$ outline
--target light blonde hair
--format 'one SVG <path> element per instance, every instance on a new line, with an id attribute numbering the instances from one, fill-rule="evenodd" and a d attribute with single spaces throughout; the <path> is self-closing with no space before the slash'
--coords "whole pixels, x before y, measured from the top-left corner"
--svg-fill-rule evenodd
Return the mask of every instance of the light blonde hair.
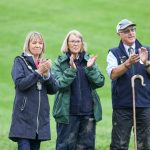
<path id="1" fill-rule="evenodd" d="M 76 30 L 72 30 L 69 32 L 68 33 L 65 38 L 62 45 L 61 50 L 61 52 L 65 53 L 69 51 L 68 44 L 68 40 L 71 34 L 72 36 L 72 34 L 80 38 L 82 43 L 82 45 L 81 52 L 86 51 L 87 51 L 87 47 L 85 42 L 84 42 L 82 34 L 78 31 Z"/>
<path id="2" fill-rule="evenodd" d="M 31 54 L 29 47 L 29 44 L 31 40 L 35 39 L 39 39 L 43 41 L 43 48 L 42 52 L 39 57 L 42 58 L 45 51 L 45 43 L 43 38 L 41 34 L 41 33 L 33 31 L 34 32 L 29 32 L 26 37 L 23 48 L 23 51 L 28 53 Z"/>

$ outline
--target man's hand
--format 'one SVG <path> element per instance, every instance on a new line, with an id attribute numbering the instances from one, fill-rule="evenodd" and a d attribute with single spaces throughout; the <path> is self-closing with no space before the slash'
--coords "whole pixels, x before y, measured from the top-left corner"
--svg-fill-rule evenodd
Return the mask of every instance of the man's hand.
<path id="1" fill-rule="evenodd" d="M 148 60 L 148 52 L 146 48 L 142 47 L 139 49 L 140 60 L 146 65 L 146 63 Z"/>

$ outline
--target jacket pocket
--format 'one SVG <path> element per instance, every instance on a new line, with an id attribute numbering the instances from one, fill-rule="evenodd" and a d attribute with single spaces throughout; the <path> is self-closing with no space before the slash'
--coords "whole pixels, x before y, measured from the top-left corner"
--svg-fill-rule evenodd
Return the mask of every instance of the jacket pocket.
<path id="1" fill-rule="evenodd" d="M 56 94 L 55 100 L 53 108 L 53 113 L 54 119 L 57 115 L 58 117 L 60 112 L 61 111 L 62 101 L 63 94 L 58 92 L 58 94 Z"/>
<path id="2" fill-rule="evenodd" d="M 22 106 L 21 104 L 20 110 L 23 111 L 25 108 L 27 100 L 27 97 L 25 95 L 23 98 Z"/>

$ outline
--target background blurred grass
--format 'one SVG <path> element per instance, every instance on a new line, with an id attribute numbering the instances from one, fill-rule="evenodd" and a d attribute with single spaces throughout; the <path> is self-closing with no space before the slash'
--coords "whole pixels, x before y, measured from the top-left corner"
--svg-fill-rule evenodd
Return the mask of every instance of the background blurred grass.
<path id="1" fill-rule="evenodd" d="M 106 82 L 104 87 L 98 90 L 100 95 L 103 108 L 103 120 L 97 124 L 96 150 L 108 150 L 109 148 L 111 132 L 111 113 L 112 111 L 111 106 L 110 85 L 110 81 L 106 74 L 106 58 L 108 49 L 112 47 L 117 46 L 119 41 L 115 31 L 116 24 L 123 18 L 127 18 L 133 20 L 137 25 L 137 36 L 140 41 L 146 45 L 149 45 L 150 37 L 149 39 L 150 31 L 149 29 L 150 25 L 150 14 L 149 9 L 150 1 L 144 0 L 116 0 L 112 1 L 108 0 L 79 0 L 81 1 L 73 0 L 46 0 L 42 1 L 38 0 L 25 0 L 27 1 L 19 0 L 1 0 L 0 3 L 0 150 L 16 150 L 17 146 L 16 143 L 11 142 L 8 138 L 14 95 L 14 86 L 11 77 L 11 69 L 13 62 L 15 56 L 21 53 L 26 34 L 31 31 L 38 31 L 43 34 L 46 44 L 46 57 L 54 60 L 60 53 L 60 47 L 65 36 L 70 30 L 75 29 L 79 30 L 83 35 L 87 43 L 89 53 L 93 54 L 98 56 L 97 62 L 106 78 Z M 51 117 L 51 122 L 52 140 L 47 142 L 43 142 L 41 150 L 54 150 L 56 137 L 55 124 L 53 117 Z M 53 105 L 53 95 L 50 99 L 51 109 Z M 131 150 L 133 149 L 133 140 L 131 140 L 130 149 Z"/>

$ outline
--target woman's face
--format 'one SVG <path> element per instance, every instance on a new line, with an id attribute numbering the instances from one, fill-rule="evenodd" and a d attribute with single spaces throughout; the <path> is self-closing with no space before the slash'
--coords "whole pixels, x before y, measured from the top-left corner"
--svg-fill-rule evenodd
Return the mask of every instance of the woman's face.
<path id="1" fill-rule="evenodd" d="M 30 40 L 29 45 L 29 50 L 31 54 L 35 57 L 40 57 L 38 56 L 42 53 L 44 44 L 42 40 L 43 39 L 38 38 L 34 38 Z"/>
<path id="2" fill-rule="evenodd" d="M 83 46 L 83 41 L 82 43 L 81 38 L 73 34 L 71 34 L 68 39 L 68 47 L 72 55 L 73 54 L 78 54 L 81 50 Z"/>

